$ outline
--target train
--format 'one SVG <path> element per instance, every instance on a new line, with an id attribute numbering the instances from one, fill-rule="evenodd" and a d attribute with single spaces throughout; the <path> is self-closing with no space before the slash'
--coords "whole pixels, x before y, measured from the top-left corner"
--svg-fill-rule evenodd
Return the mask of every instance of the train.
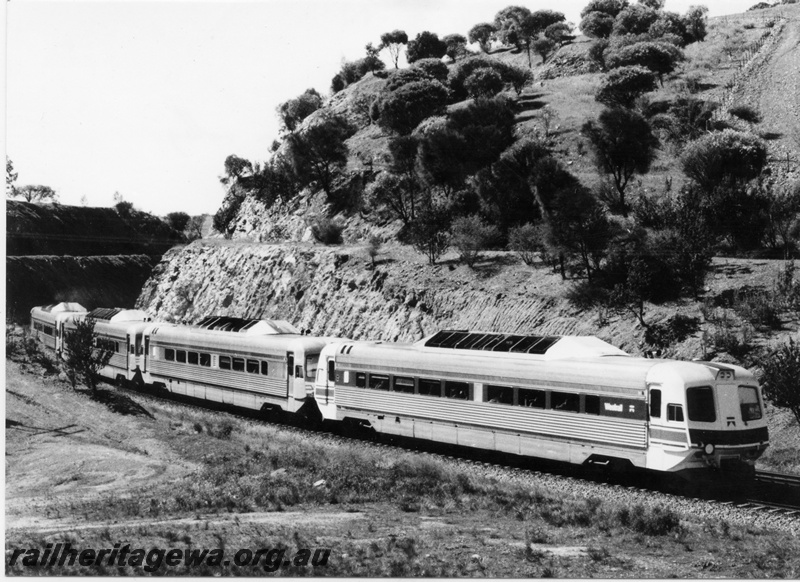
<path id="1" fill-rule="evenodd" d="M 101 376 L 205 400 L 266 412 L 287 412 L 311 421 L 359 427 L 379 434 L 447 444 L 494 453 L 549 460 L 613 471 L 639 469 L 692 481 L 731 475 L 741 478 L 754 475 L 755 461 L 770 444 L 761 390 L 753 374 L 739 366 L 714 362 L 653 359 L 633 356 L 593 336 L 543 336 L 445 329 L 414 343 L 394 343 L 305 335 L 286 321 L 209 316 L 193 325 L 153 322 L 144 311 L 113 309 L 80 311 L 78 305 L 33 308 L 31 325 L 41 342 L 57 351 L 63 350 L 63 338 L 79 319 L 94 318 L 99 341 L 115 352 Z M 54 327 L 52 336 L 38 330 L 46 325 Z"/>

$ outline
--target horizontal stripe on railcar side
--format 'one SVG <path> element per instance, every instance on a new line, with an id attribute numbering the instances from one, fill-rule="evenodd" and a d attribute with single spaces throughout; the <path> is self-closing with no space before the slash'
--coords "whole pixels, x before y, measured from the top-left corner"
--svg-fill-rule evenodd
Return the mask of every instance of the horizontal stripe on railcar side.
<path id="1" fill-rule="evenodd" d="M 492 429 L 603 443 L 632 448 L 646 448 L 646 426 L 644 422 L 582 414 L 521 407 L 511 407 L 493 404 L 391 392 L 373 392 L 362 389 L 338 387 L 335 397 L 337 408 L 359 410 L 371 413 L 461 424 Z"/>
<path id="2" fill-rule="evenodd" d="M 200 343 L 194 344 L 190 344 L 159 341 L 157 343 L 151 339 L 149 344 L 151 349 L 155 347 L 160 348 L 179 349 L 187 351 L 200 352 L 206 352 L 225 355 L 233 355 L 250 356 L 265 359 L 268 357 L 279 363 L 285 363 L 287 360 L 286 351 L 265 351 L 257 352 L 224 348 L 217 346 L 205 346 Z"/>
<path id="3" fill-rule="evenodd" d="M 233 389 L 237 389 L 283 397 L 287 395 L 287 383 L 285 379 L 274 378 L 241 372 L 235 372 L 191 365 L 172 365 L 167 362 L 148 360 L 148 372 L 153 376 L 158 376 L 163 379 L 194 382 Z"/>
<path id="4" fill-rule="evenodd" d="M 673 428 L 650 426 L 649 430 L 650 438 L 656 440 L 664 441 L 674 443 L 687 444 L 687 439 L 686 430 Z"/>

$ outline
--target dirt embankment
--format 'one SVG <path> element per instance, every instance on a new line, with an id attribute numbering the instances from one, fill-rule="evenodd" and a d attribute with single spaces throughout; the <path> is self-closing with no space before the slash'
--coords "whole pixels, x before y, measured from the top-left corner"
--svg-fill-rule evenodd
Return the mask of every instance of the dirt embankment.
<path id="1" fill-rule="evenodd" d="M 166 223 L 148 214 L 133 210 L 126 216 L 122 216 L 112 208 L 79 207 L 56 204 L 36 204 L 18 201 L 6 201 L 7 225 L 6 239 L 7 245 L 7 255 L 63 255 L 80 256 L 103 255 L 132 255 L 137 254 L 160 255 L 176 244 L 182 242 L 181 235 L 170 228 Z"/>
<path id="2" fill-rule="evenodd" d="M 27 322 L 31 307 L 65 301 L 75 301 L 90 309 L 102 306 L 133 306 L 141 289 L 159 258 L 146 255 L 130 255 L 126 256 L 102 256 L 82 257 L 60 256 L 10 256 L 6 258 L 7 279 L 6 284 L 6 298 L 7 320 Z"/>

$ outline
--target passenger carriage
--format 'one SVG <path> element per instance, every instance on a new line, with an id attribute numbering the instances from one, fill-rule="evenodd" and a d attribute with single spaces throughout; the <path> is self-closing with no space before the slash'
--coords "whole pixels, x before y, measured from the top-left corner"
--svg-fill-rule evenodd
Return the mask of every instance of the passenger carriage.
<path id="1" fill-rule="evenodd" d="M 313 398 L 313 384 L 320 352 L 331 340 L 303 335 L 288 322 L 279 320 L 261 320 L 211 316 L 194 326 L 154 323 L 144 330 L 144 346 L 145 358 L 143 372 L 147 382 L 177 394 L 258 410 L 282 410 L 295 413 Z"/>
<path id="2" fill-rule="evenodd" d="M 98 337 L 98 346 L 111 351 L 112 355 L 107 366 L 99 371 L 100 375 L 110 380 L 121 381 L 133 381 L 141 385 L 144 381 L 142 374 L 144 352 L 143 347 L 143 332 L 152 320 L 148 313 L 142 310 L 118 308 L 98 308 L 86 313 L 78 313 L 67 319 L 65 323 L 66 332 L 75 328 L 75 322 L 91 318 L 96 322 L 94 330 Z"/>
<path id="3" fill-rule="evenodd" d="M 31 308 L 31 329 L 32 337 L 47 347 L 59 353 L 62 349 L 63 323 L 73 315 L 88 311 L 80 304 L 73 302 L 60 302 L 60 303 Z"/>
<path id="4" fill-rule="evenodd" d="M 768 437 L 760 392 L 752 374 L 740 367 L 709 363 L 636 358 L 594 337 L 549 337 L 454 331 L 444 331 L 414 344 L 386 344 L 379 342 L 339 342 L 323 349 L 314 392 L 324 419 L 349 420 L 373 427 L 377 432 L 578 464 L 637 468 L 686 474 L 729 466 L 750 467 L 767 446 Z"/>

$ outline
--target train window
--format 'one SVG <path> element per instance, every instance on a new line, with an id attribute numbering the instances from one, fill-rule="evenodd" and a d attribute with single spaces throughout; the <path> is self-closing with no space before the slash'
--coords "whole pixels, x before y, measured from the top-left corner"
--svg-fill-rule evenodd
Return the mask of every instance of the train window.
<path id="1" fill-rule="evenodd" d="M 716 414 L 713 390 L 709 385 L 704 387 L 692 387 L 687 389 L 687 408 L 689 420 L 703 422 L 714 422 L 716 419 Z"/>
<path id="2" fill-rule="evenodd" d="M 246 372 L 253 374 L 258 374 L 260 366 L 259 361 L 250 359 L 248 359 L 246 363 Z"/>
<path id="3" fill-rule="evenodd" d="M 175 359 L 175 350 L 173 349 L 166 348 L 164 351 L 164 359 L 168 361 L 174 361 Z"/>
<path id="4" fill-rule="evenodd" d="M 502 386 L 498 386 L 488 385 L 486 393 L 486 402 L 513 405 L 514 399 L 514 392 L 512 387 Z"/>
<path id="5" fill-rule="evenodd" d="M 187 359 L 188 363 L 194 365 L 198 365 L 199 359 L 199 354 L 196 352 L 191 352 L 191 351 L 187 353 Z"/>
<path id="6" fill-rule="evenodd" d="M 546 395 L 545 391 L 540 390 L 522 389 L 518 389 L 518 405 L 520 406 L 538 408 L 545 408 L 546 404 Z"/>
<path id="7" fill-rule="evenodd" d="M 570 393 L 552 392 L 551 395 L 551 409 L 563 411 L 575 412 L 579 412 L 580 408 L 580 400 L 579 395 Z"/>
<path id="8" fill-rule="evenodd" d="M 265 361 L 261 361 L 260 366 L 260 371 L 261 375 L 268 375 L 269 372 L 268 367 L 269 369 L 268 362 Z"/>
<path id="9" fill-rule="evenodd" d="M 385 375 L 371 374 L 369 376 L 369 387 L 373 389 L 382 390 L 389 390 L 389 377 Z"/>
<path id="10" fill-rule="evenodd" d="M 202 366 L 206 367 L 210 367 L 211 363 L 211 355 L 207 353 L 199 353 L 199 365 Z"/>
<path id="11" fill-rule="evenodd" d="M 229 370 L 231 369 L 231 358 L 227 356 L 219 356 L 219 367 L 220 369 Z"/>
<path id="12" fill-rule="evenodd" d="M 293 376 L 294 370 L 294 354 L 290 353 L 291 354 L 287 354 L 287 371 L 289 377 Z"/>
<path id="13" fill-rule="evenodd" d="M 186 351 L 184 350 L 176 350 L 176 361 L 180 363 L 186 363 Z"/>
<path id="14" fill-rule="evenodd" d="M 363 388 L 367 387 L 366 386 L 366 374 L 364 373 L 358 373 L 357 371 L 356 376 L 356 387 Z"/>
<path id="15" fill-rule="evenodd" d="M 469 384 L 464 382 L 445 381 L 445 397 L 450 398 L 468 400 L 469 398 Z"/>
<path id="16" fill-rule="evenodd" d="M 313 355 L 309 356 L 306 356 L 305 363 L 305 368 L 306 376 L 313 379 L 316 375 L 316 370 L 318 366 L 319 359 L 319 355 Z"/>
<path id="17" fill-rule="evenodd" d="M 650 417 L 657 418 L 661 417 L 661 389 L 651 389 L 650 392 L 650 412 L 649 410 Z"/>
<path id="18" fill-rule="evenodd" d="M 54 330 L 52 326 L 49 326 L 45 325 L 44 328 L 44 333 L 51 336 L 54 335 Z"/>
<path id="19" fill-rule="evenodd" d="M 300 379 L 304 378 L 304 373 L 303 368 L 300 364 L 295 367 L 295 376 Z"/>
<path id="20" fill-rule="evenodd" d="M 414 378 L 400 377 L 395 376 L 394 378 L 393 387 L 394 391 L 413 394 L 415 387 Z"/>
<path id="21" fill-rule="evenodd" d="M 434 396 L 438 397 L 441 396 L 441 383 L 439 380 L 421 379 L 419 381 L 419 394 L 423 395 Z"/>
<path id="22" fill-rule="evenodd" d="M 589 414 L 596 415 L 600 415 L 600 397 L 595 395 L 585 395 L 584 398 L 584 413 Z"/>
<path id="23" fill-rule="evenodd" d="M 680 422 L 684 422 L 684 418 L 682 406 L 677 404 L 667 404 L 667 418 L 669 421 Z"/>
<path id="24" fill-rule="evenodd" d="M 759 402 L 757 391 L 755 387 L 747 386 L 739 386 L 738 391 L 742 418 L 745 422 L 753 420 L 757 420 L 762 418 L 762 414 Z"/>
<path id="25" fill-rule="evenodd" d="M 244 371 L 245 367 L 245 363 L 243 358 L 233 358 L 232 363 L 232 367 L 233 371 L 237 371 L 240 372 Z"/>

